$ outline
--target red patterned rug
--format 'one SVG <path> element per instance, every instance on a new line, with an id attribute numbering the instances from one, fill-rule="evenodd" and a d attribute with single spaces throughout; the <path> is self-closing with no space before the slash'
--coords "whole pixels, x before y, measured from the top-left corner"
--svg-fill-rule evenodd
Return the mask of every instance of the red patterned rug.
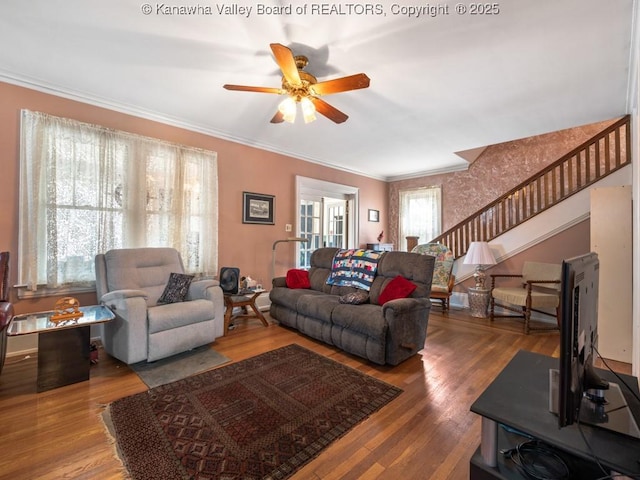
<path id="1" fill-rule="evenodd" d="M 286 479 L 310 461 L 332 442 L 347 433 L 350 429 L 399 395 L 400 389 L 296 345 L 285 347 L 115 401 L 105 410 L 105 421 L 116 441 L 118 451 L 132 479 L 252 480 L 257 479 Z"/>

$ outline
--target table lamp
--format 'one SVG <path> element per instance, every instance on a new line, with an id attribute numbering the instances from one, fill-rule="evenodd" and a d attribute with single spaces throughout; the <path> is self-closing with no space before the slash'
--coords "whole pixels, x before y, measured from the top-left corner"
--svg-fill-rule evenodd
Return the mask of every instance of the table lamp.
<path id="1" fill-rule="evenodd" d="M 484 272 L 484 266 L 497 264 L 495 258 L 487 242 L 471 242 L 467 252 L 463 264 L 476 264 L 475 273 L 473 274 L 475 281 L 475 287 L 484 289 L 486 275 Z"/>

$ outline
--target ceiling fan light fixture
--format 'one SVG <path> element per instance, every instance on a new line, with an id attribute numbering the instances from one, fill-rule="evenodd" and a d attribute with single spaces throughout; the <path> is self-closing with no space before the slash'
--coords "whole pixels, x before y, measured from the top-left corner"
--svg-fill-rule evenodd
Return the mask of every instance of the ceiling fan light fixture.
<path id="1" fill-rule="evenodd" d="M 278 109 L 283 115 L 284 121 L 291 123 L 295 123 L 296 113 L 296 101 L 292 97 L 288 97 L 279 104 Z"/>
<path id="2" fill-rule="evenodd" d="M 224 89 L 251 92 L 257 92 L 284 95 L 290 97 L 281 102 L 276 113 L 271 119 L 271 123 L 278 124 L 284 122 L 294 123 L 297 109 L 296 103 L 300 103 L 305 123 L 310 123 L 316 119 L 316 111 L 338 125 L 349 119 L 347 115 L 320 98 L 322 96 L 359 89 L 368 88 L 371 80 L 363 73 L 320 82 L 311 74 L 303 70 L 309 61 L 306 56 L 294 56 L 290 48 L 278 43 L 272 43 L 270 46 L 276 62 L 283 74 L 281 88 L 251 86 L 227 84 L 223 85 Z"/>
<path id="3" fill-rule="evenodd" d="M 305 123 L 310 123 L 316 120 L 315 110 L 316 111 L 315 107 L 311 100 L 307 97 L 303 97 L 300 102 L 303 116 Z"/>

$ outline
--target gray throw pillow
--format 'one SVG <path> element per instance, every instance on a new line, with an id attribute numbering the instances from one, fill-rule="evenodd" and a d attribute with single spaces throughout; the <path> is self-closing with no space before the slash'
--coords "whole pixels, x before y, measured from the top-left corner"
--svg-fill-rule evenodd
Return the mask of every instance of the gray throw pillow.
<path id="1" fill-rule="evenodd" d="M 181 302 L 185 300 L 188 293 L 189 287 L 194 277 L 193 275 L 189 275 L 177 273 L 171 273 L 167 284 L 162 295 L 158 300 L 158 304 L 167 304 Z"/>
<path id="2" fill-rule="evenodd" d="M 359 290 L 359 291 L 346 294 L 339 297 L 339 302 L 343 304 L 352 304 L 356 305 L 365 303 L 369 300 L 369 296 L 367 292 L 363 290 Z"/>

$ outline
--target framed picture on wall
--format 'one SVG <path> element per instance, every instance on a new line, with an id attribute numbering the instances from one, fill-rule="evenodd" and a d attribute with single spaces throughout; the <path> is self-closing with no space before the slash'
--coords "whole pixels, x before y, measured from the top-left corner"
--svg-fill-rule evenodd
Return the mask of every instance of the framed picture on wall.
<path id="1" fill-rule="evenodd" d="M 368 211 L 368 221 L 371 222 L 379 222 L 379 212 L 378 210 L 370 209 Z"/>
<path id="2" fill-rule="evenodd" d="M 243 192 L 243 223 L 254 224 L 262 224 L 273 225 L 274 222 L 275 195 L 262 194 L 247 192 Z"/>

